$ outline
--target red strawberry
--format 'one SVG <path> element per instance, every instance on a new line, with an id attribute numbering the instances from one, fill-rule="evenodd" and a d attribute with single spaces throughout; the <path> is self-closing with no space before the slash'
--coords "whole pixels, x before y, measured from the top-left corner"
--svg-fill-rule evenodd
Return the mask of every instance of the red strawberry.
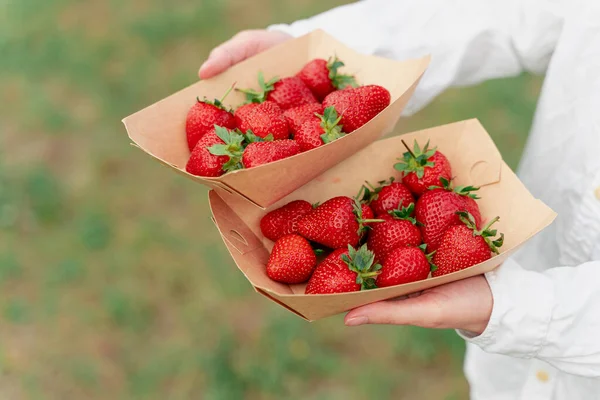
<path id="1" fill-rule="evenodd" d="M 411 151 L 409 147 L 403 142 L 408 151 L 403 154 L 403 159 L 393 167 L 399 171 L 402 171 L 404 175 L 402 182 L 414 193 L 418 196 L 421 195 L 432 186 L 438 186 L 442 177 L 447 180 L 451 180 L 451 165 L 445 156 L 434 148 L 429 150 L 429 140 L 426 144 L 422 151 L 415 139 L 414 146 L 414 150 Z"/>
<path id="2" fill-rule="evenodd" d="M 369 85 L 356 88 L 349 88 L 332 92 L 323 101 L 323 107 L 333 106 L 336 110 L 338 114 L 342 116 L 341 121 L 344 132 L 349 133 L 359 128 L 372 119 L 390 104 L 391 97 L 389 91 L 381 86 L 373 85 Z"/>
<path id="3" fill-rule="evenodd" d="M 367 244 L 369 248 L 375 255 L 375 259 L 382 262 L 390 252 L 396 248 L 410 246 L 420 246 L 422 238 L 420 231 L 416 225 L 416 220 L 410 216 L 414 210 L 414 204 L 411 203 L 408 207 L 398 210 L 391 211 L 389 215 L 379 217 L 385 221 L 372 225 Z"/>
<path id="4" fill-rule="evenodd" d="M 310 103 L 301 106 L 288 109 L 284 111 L 284 116 L 288 124 L 290 132 L 295 135 L 305 121 L 315 116 L 315 114 L 323 114 L 323 108 L 321 104 L 317 103 Z"/>
<path id="5" fill-rule="evenodd" d="M 353 246 L 357 246 L 366 228 L 365 224 L 372 222 L 379 222 L 379 220 L 366 219 L 363 215 L 363 206 L 355 199 L 343 196 L 339 196 L 328 200 L 322 204 L 310 213 L 303 217 L 298 223 L 298 232 L 303 236 L 308 239 L 333 249 L 345 247 L 349 245 Z"/>
<path id="6" fill-rule="evenodd" d="M 373 253 L 369 251 L 365 244 L 357 250 L 350 246 L 346 249 L 336 249 L 320 263 L 313 273 L 307 285 L 305 292 L 307 294 L 329 294 L 336 293 L 351 292 L 375 288 L 375 283 L 373 277 L 377 275 L 381 266 L 374 263 L 374 258 Z"/>
<path id="7" fill-rule="evenodd" d="M 461 270 L 483 262 L 491 258 L 493 253 L 498 254 L 498 247 L 502 246 L 504 237 L 502 233 L 498 239 L 491 240 L 497 234 L 497 230 L 490 230 L 491 225 L 500 219 L 498 217 L 494 218 L 482 229 L 478 231 L 475 224 L 475 220 L 471 214 L 460 212 L 459 217 L 463 224 L 451 226 L 444 234 L 439 247 L 433 257 L 433 261 L 437 268 L 433 273 L 433 276 L 440 276 Z"/>
<path id="8" fill-rule="evenodd" d="M 276 77 L 265 83 L 262 72 L 259 72 L 258 77 L 259 86 L 262 91 L 257 91 L 250 89 L 237 89 L 245 94 L 248 101 L 255 103 L 261 103 L 266 100 L 275 102 L 284 110 L 306 104 L 318 102 L 311 91 L 299 77 L 289 77 L 281 79 Z"/>
<path id="9" fill-rule="evenodd" d="M 271 134 L 275 140 L 288 139 L 289 135 L 288 126 L 282 111 L 277 104 L 269 101 L 261 103 L 252 103 L 243 105 L 236 110 L 234 115 L 237 127 L 243 132 L 252 131 L 256 136 L 264 138 Z"/>
<path id="10" fill-rule="evenodd" d="M 368 204 L 361 204 L 362 218 L 365 220 L 369 220 L 374 219 L 375 216 L 373 211 Z"/>
<path id="11" fill-rule="evenodd" d="M 302 151 L 307 151 L 320 146 L 331 142 L 343 136 L 342 128 L 339 124 L 340 118 L 333 107 L 328 107 L 324 110 L 323 115 L 314 116 L 306 121 L 296 133 L 294 138 L 299 144 Z"/>
<path id="12" fill-rule="evenodd" d="M 363 202 L 367 202 L 373 210 L 377 216 L 387 215 L 389 211 L 406 207 L 415 201 L 413 196 L 409 189 L 401 183 L 395 182 L 393 177 L 388 181 L 381 181 L 379 186 L 375 188 L 367 182 L 367 185 L 363 185 Z"/>
<path id="13" fill-rule="evenodd" d="M 298 143 L 290 139 L 285 140 L 267 141 L 250 143 L 243 152 L 242 163 L 245 168 L 250 168 L 276 161 L 298 154 L 300 151 L 300 147 Z"/>
<path id="14" fill-rule="evenodd" d="M 388 254 L 382 265 L 381 271 L 376 280 L 377 287 L 388 287 L 427 279 L 431 270 L 435 270 L 435 266 L 430 263 L 430 256 L 425 255 L 422 249 L 418 247 L 401 247 L 395 249 Z"/>
<path id="15" fill-rule="evenodd" d="M 343 89 L 347 87 L 356 87 L 357 85 L 354 76 L 339 74 L 338 69 L 344 66 L 344 63 L 335 57 L 327 61 L 323 59 L 314 59 L 308 62 L 296 76 L 300 78 L 312 92 L 320 102 L 330 93 L 337 89 Z"/>
<path id="16" fill-rule="evenodd" d="M 265 237 L 273 241 L 277 240 L 282 236 L 298 232 L 298 221 L 304 216 L 312 211 L 313 209 L 312 205 L 308 202 L 303 200 L 296 200 L 285 205 L 268 213 L 261 219 L 260 224 L 261 231 Z"/>
<path id="17" fill-rule="evenodd" d="M 474 217 L 476 222 L 476 226 L 481 226 L 481 216 L 475 201 L 467 200 L 470 196 L 473 200 L 478 197 L 470 192 L 479 189 L 471 186 L 463 187 L 457 187 L 452 190 L 447 180 L 441 178 L 445 188 L 438 188 L 426 191 L 419 199 L 416 204 L 415 211 L 416 220 L 423 225 L 420 227 L 424 243 L 426 243 L 428 252 L 434 251 L 438 248 L 442 237 L 446 230 L 451 226 L 461 224 L 460 219 L 456 213 L 460 211 L 465 211 L 469 210 Z"/>
<path id="18" fill-rule="evenodd" d="M 186 166 L 186 171 L 194 175 L 210 177 L 216 177 L 221 175 L 226 172 L 241 168 L 240 160 L 242 155 L 242 144 L 244 137 L 236 131 L 230 131 L 216 125 L 212 130 L 208 131 L 197 143 L 192 152 Z"/>
<path id="19" fill-rule="evenodd" d="M 229 109 L 225 109 L 222 102 L 227 95 L 231 91 L 231 87 L 221 100 L 216 99 L 212 102 L 205 98 L 201 100 L 197 97 L 197 102 L 191 107 L 187 115 L 186 122 L 186 132 L 189 150 L 192 151 L 197 143 L 208 131 L 212 130 L 215 125 L 230 129 L 236 128 L 235 120 Z"/>
<path id="20" fill-rule="evenodd" d="M 316 256 L 309 242 L 299 235 L 292 234 L 284 236 L 277 240 L 273 248 L 266 267 L 267 275 L 273 280 L 284 283 L 293 284 L 305 282 L 309 279 L 316 265 L 317 261 Z"/>

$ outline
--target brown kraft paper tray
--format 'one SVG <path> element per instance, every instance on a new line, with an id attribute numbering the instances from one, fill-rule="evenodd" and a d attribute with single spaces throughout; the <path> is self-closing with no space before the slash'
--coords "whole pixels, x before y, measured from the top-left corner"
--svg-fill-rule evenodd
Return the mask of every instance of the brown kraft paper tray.
<path id="1" fill-rule="evenodd" d="M 217 187 L 209 193 L 210 205 L 214 221 L 234 261 L 257 291 L 305 319 L 312 321 L 350 310 L 355 307 L 382 300 L 389 299 L 491 271 L 498 266 L 520 246 L 551 223 L 557 215 L 547 205 L 532 196 L 503 160 L 493 141 L 478 120 L 467 120 L 377 141 L 317 177 L 265 210 L 258 207 L 248 200 Z M 505 240 L 499 254 L 485 262 L 455 273 L 418 282 L 391 287 L 351 293 L 322 295 L 304 295 L 305 284 L 293 285 L 282 284 L 271 280 L 267 277 L 265 268 L 273 242 L 263 237 L 259 227 L 259 221 L 266 212 L 279 207 L 292 200 L 303 199 L 313 203 L 340 195 L 355 196 L 365 179 L 373 183 L 393 176 L 400 177 L 392 166 L 405 150 L 400 139 L 412 145 L 414 138 L 423 146 L 429 139 L 451 161 L 455 185 L 470 185 L 481 186 L 478 203 L 485 222 L 499 214 L 500 220 L 494 227 L 505 234 Z M 270 186 L 262 189 L 270 191 Z"/>
<path id="2" fill-rule="evenodd" d="M 322 31 L 318 30 L 267 50 L 238 64 L 216 77 L 198 82 L 152 105 L 125 118 L 123 122 L 134 145 L 158 161 L 193 180 L 208 186 L 240 195 L 259 207 L 266 208 L 314 178 L 392 130 L 429 63 L 429 57 L 403 61 L 396 61 L 374 56 L 362 55 L 347 47 Z M 246 170 L 240 170 L 215 178 L 195 177 L 184 170 L 190 154 L 186 140 L 185 123 L 187 113 L 198 97 L 220 98 L 235 81 L 238 88 L 257 87 L 257 73 L 262 70 L 267 80 L 274 76 L 284 77 L 296 74 L 307 61 L 316 58 L 328 58 L 334 54 L 346 63 L 344 71 L 355 74 L 359 84 L 379 84 L 391 92 L 391 104 L 364 126 L 344 137 L 329 144 L 286 159 Z M 231 92 L 225 101 L 226 106 L 241 105 L 244 100 L 242 93 Z"/>

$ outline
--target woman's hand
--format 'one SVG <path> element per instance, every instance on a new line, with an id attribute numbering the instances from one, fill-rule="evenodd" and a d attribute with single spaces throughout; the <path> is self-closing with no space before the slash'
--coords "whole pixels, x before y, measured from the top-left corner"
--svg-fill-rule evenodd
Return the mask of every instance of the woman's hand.
<path id="1" fill-rule="evenodd" d="M 428 328 L 459 329 L 471 332 L 478 336 L 484 331 L 489 321 L 493 304 L 492 293 L 484 276 L 477 276 L 426 290 L 419 294 L 411 295 L 403 299 L 396 299 L 374 303 L 357 308 L 349 312 L 345 318 L 345 323 L 348 327 L 364 324 L 380 324 L 413 325 Z"/>
<path id="2" fill-rule="evenodd" d="M 283 32 L 278 31 L 256 30 L 246 30 L 238 33 L 234 37 L 218 46 L 211 51 L 208 58 L 199 69 L 199 77 L 202 79 L 207 79 L 220 73 L 232 66 L 246 59 L 271 47 L 286 41 L 293 37 Z"/>

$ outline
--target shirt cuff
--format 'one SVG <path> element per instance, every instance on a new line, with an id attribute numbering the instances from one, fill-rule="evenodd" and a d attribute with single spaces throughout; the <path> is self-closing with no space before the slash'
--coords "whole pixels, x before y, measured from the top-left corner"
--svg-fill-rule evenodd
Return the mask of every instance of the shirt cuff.
<path id="1" fill-rule="evenodd" d="M 483 333 L 477 336 L 470 332 L 458 330 L 457 333 L 465 340 L 478 346 L 487 352 L 509 355 L 514 357 L 529 358 L 535 357 L 540 350 L 545 344 L 552 315 L 554 300 L 554 290 L 551 280 L 542 274 L 522 269 L 513 259 L 509 259 L 497 269 L 485 274 L 486 279 L 491 289 L 493 298 L 493 308 L 489 323 Z"/>

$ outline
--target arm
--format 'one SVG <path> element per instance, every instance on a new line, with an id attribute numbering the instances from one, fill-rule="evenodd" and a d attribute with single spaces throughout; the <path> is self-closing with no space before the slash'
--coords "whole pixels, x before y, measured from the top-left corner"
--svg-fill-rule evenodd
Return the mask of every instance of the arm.
<path id="1" fill-rule="evenodd" d="M 489 79 L 515 75 L 525 70 L 541 73 L 545 71 L 562 27 L 561 8 L 551 0 L 513 0 L 496 2 L 475 0 L 408 0 L 400 1 L 378 0 L 364 0 L 359 2 L 336 8 L 308 19 L 295 22 L 289 25 L 276 25 L 268 28 L 273 31 L 284 32 L 294 36 L 299 36 L 318 28 L 322 29 L 354 49 L 363 53 L 398 59 L 413 58 L 431 54 L 432 62 L 407 109 L 409 113 L 417 111 L 448 87 L 473 84 Z"/>
<path id="2" fill-rule="evenodd" d="M 553 268 L 541 273 L 524 270 L 515 261 L 509 261 L 496 271 L 488 274 L 487 278 L 493 294 L 495 304 L 488 326 L 481 335 L 474 337 L 466 332 L 460 332 L 466 339 L 478 345 L 484 350 L 491 353 L 499 353 L 517 357 L 541 359 L 565 372 L 576 375 L 596 378 L 600 377 L 600 296 L 600 261 L 589 262 L 575 267 L 561 267 Z"/>

